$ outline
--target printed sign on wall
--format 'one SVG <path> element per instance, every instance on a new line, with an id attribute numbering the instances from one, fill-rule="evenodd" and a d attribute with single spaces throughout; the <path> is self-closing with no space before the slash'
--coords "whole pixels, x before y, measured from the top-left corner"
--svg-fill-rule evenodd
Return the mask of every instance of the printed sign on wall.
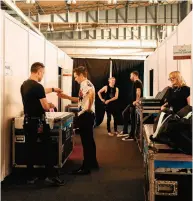
<path id="1" fill-rule="evenodd" d="M 180 46 L 174 46 L 173 49 L 173 58 L 174 60 L 178 60 L 191 59 L 191 45 L 184 45 Z"/>

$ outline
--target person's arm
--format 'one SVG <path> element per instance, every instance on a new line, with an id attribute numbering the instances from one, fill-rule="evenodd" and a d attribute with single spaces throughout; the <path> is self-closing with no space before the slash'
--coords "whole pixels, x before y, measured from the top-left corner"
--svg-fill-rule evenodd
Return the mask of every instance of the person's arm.
<path id="1" fill-rule="evenodd" d="M 136 99 L 133 103 L 133 105 L 138 105 L 136 104 L 140 101 L 141 93 L 141 88 L 136 88 Z"/>
<path id="2" fill-rule="evenodd" d="M 161 106 L 161 110 L 167 109 L 165 108 L 168 106 L 168 102 L 165 103 L 165 104 Z"/>
<path id="3" fill-rule="evenodd" d="M 94 100 L 95 94 L 93 89 L 90 89 L 88 92 L 88 98 L 89 102 L 88 107 L 86 111 L 90 112 L 93 104 L 94 102 Z"/>
<path id="4" fill-rule="evenodd" d="M 46 98 L 42 98 L 41 100 L 40 98 L 40 102 L 42 106 L 45 111 L 49 111 L 49 109 L 54 108 L 56 107 L 51 103 L 48 103 Z"/>
<path id="5" fill-rule="evenodd" d="M 114 97 L 110 99 L 105 102 L 107 104 L 110 102 L 117 100 L 119 95 L 119 90 L 120 89 L 116 88 L 116 92 Z"/>
<path id="6" fill-rule="evenodd" d="M 189 106 L 190 104 L 190 97 L 191 96 L 187 97 L 187 102 Z"/>
<path id="7" fill-rule="evenodd" d="M 98 95 L 101 101 L 104 102 L 106 101 L 102 98 L 101 92 L 102 93 L 107 91 L 107 86 L 104 86 L 103 88 L 98 91 Z"/>
<path id="8" fill-rule="evenodd" d="M 45 91 L 45 90 L 41 84 L 38 84 L 35 89 L 34 88 L 37 98 L 39 99 L 43 109 L 46 111 L 47 111 L 51 108 L 55 108 L 55 106 L 53 104 L 49 103 L 48 102 L 46 98 Z"/>
<path id="9" fill-rule="evenodd" d="M 45 92 L 46 94 L 54 92 L 58 93 L 62 93 L 62 90 L 59 88 L 45 88 Z"/>
<path id="10" fill-rule="evenodd" d="M 57 95 L 58 97 L 63 99 L 67 99 L 73 102 L 77 102 L 76 103 L 78 102 L 78 97 L 72 97 L 67 95 L 63 93 L 58 93 Z"/>

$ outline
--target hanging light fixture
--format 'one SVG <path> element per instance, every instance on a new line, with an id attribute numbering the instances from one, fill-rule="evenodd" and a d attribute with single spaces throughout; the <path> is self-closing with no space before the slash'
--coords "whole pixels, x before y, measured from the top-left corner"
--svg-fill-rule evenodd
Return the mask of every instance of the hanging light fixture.
<path id="1" fill-rule="evenodd" d="M 30 0 L 26 0 L 26 4 L 30 4 Z"/>
<path id="2" fill-rule="evenodd" d="M 50 30 L 50 27 L 48 22 L 47 32 L 51 31 Z"/>
<path id="3" fill-rule="evenodd" d="M 111 0 L 108 0 L 108 4 L 111 4 L 112 3 Z"/>
<path id="4" fill-rule="evenodd" d="M 51 31 L 53 32 L 54 30 L 53 23 L 52 26 L 50 30 Z"/>
<path id="5" fill-rule="evenodd" d="M 71 4 L 71 0 L 67 0 L 67 4 Z"/>
<path id="6" fill-rule="evenodd" d="M 31 0 L 31 4 L 35 4 L 36 1 L 35 0 Z"/>
<path id="7" fill-rule="evenodd" d="M 71 2 L 72 4 L 76 4 L 76 0 L 72 0 Z"/>

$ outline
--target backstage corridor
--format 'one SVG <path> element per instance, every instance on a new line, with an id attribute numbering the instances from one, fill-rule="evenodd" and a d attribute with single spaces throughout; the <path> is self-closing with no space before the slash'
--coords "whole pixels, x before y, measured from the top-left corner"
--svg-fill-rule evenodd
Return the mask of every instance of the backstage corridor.
<path id="1" fill-rule="evenodd" d="M 99 172 L 94 172 L 90 175 L 86 176 L 77 176 L 67 175 L 66 172 L 79 166 L 82 155 L 82 150 L 78 135 L 76 138 L 76 144 L 75 149 L 70 158 L 64 166 L 61 177 L 65 180 L 66 184 L 61 187 L 46 187 L 40 179 L 35 185 L 25 185 L 23 176 L 18 177 L 17 175 L 11 175 L 5 179 L 1 186 L 1 190 L 2 201 L 144 201 L 143 186 L 143 170 L 142 157 L 135 142 L 134 141 L 124 142 L 119 138 L 115 137 L 109 137 L 106 133 L 106 125 L 102 124 L 101 126 L 95 129 L 95 136 L 97 147 L 97 155 L 100 166 L 101 167 Z"/>

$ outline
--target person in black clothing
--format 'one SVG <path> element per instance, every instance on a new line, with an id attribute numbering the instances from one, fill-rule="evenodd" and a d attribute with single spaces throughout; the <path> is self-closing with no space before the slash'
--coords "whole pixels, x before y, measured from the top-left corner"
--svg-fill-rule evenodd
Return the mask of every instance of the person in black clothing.
<path id="1" fill-rule="evenodd" d="M 139 78 L 139 74 L 137 71 L 133 71 L 130 75 L 130 78 L 133 83 L 133 85 L 131 95 L 131 102 L 125 109 L 122 114 L 123 116 L 124 125 L 123 130 L 120 134 L 117 135 L 117 137 L 125 137 L 121 139 L 124 141 L 134 140 L 135 130 L 135 107 L 138 103 L 140 99 L 143 95 L 143 86 L 141 81 Z M 128 133 L 128 126 L 131 121 L 131 130 L 129 135 Z"/>
<path id="2" fill-rule="evenodd" d="M 79 112 L 78 113 L 78 117 L 76 122 L 79 129 L 82 144 L 83 148 L 83 154 L 84 158 L 83 163 L 79 169 L 71 172 L 70 173 L 70 174 L 81 175 L 86 175 L 91 173 L 91 171 L 95 170 L 99 170 L 99 167 L 96 156 L 96 145 L 94 139 L 94 135 L 93 131 L 95 119 L 95 90 L 94 86 L 87 78 L 87 71 L 85 67 L 83 66 L 78 66 L 80 67 L 74 69 L 74 77 L 76 82 L 80 84 L 80 88 L 78 97 L 72 97 L 65 94 L 61 93 L 58 94 L 59 97 L 64 99 L 68 99 L 74 102 L 78 103 Z"/>
<path id="3" fill-rule="evenodd" d="M 186 106 L 189 105 L 190 105 L 190 87 L 186 86 L 186 85 L 179 71 L 174 71 L 169 74 L 169 79 L 171 82 L 172 86 L 170 87 L 169 88 L 166 96 L 165 103 L 161 108 L 161 110 L 163 110 L 167 108 L 169 108 L 171 109 L 176 113 Z"/>
<path id="4" fill-rule="evenodd" d="M 49 109 L 56 107 L 52 104 L 47 102 L 46 96 L 45 94 L 53 92 L 57 92 L 58 93 L 63 92 L 58 88 L 50 88 L 44 89 L 42 85 L 39 83 L 42 79 L 44 74 L 44 64 L 37 62 L 31 65 L 31 74 L 28 80 L 24 81 L 20 89 L 24 108 L 24 115 L 25 113 L 24 122 L 24 129 L 26 136 L 27 160 L 28 183 L 33 185 L 38 178 L 33 175 L 33 162 L 35 157 L 34 150 L 35 149 L 38 137 L 40 137 L 43 143 L 44 149 L 45 164 L 46 166 L 45 171 L 46 177 L 45 181 L 50 184 L 55 185 L 63 185 L 62 181 L 57 177 L 55 177 L 54 169 L 52 164 L 50 164 L 49 156 L 50 144 L 50 139 L 49 135 L 50 131 L 49 125 L 45 121 L 45 111 L 49 111 Z"/>
<path id="5" fill-rule="evenodd" d="M 116 79 L 114 77 L 110 77 L 108 81 L 109 81 L 109 85 L 104 87 L 98 91 L 98 95 L 100 99 L 105 105 L 105 107 L 107 115 L 107 127 L 108 135 L 110 136 L 114 136 L 114 135 L 111 131 L 110 125 L 111 119 L 111 115 L 113 116 L 114 120 L 114 131 L 116 135 L 117 133 L 117 105 L 117 101 L 119 94 L 119 89 L 116 87 L 115 86 Z M 105 98 L 103 99 L 102 95 L 100 94 L 105 93 Z"/>

